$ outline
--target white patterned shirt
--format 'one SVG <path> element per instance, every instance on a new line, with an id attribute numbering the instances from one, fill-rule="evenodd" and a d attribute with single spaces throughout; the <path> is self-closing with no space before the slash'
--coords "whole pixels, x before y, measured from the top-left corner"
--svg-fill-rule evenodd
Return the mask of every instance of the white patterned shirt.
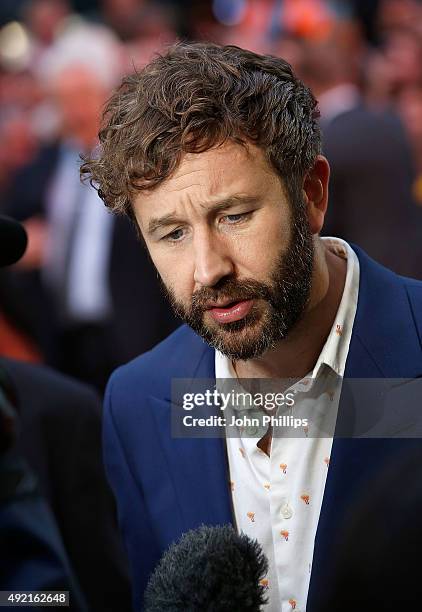
<path id="1" fill-rule="evenodd" d="M 269 571 L 263 583 L 269 600 L 265 612 L 304 612 L 306 607 L 316 534 L 330 459 L 333 428 L 337 414 L 338 403 L 357 305 L 359 286 L 359 264 L 356 254 L 346 242 L 336 238 L 323 238 L 325 246 L 347 260 L 347 271 L 343 295 L 332 328 L 312 372 L 283 392 L 294 392 L 294 406 L 277 408 L 276 416 L 309 417 L 309 425 L 295 430 L 294 437 L 282 427 L 274 426 L 270 457 L 256 445 L 268 428 L 245 427 L 236 437 L 226 437 L 232 499 L 237 530 L 259 541 L 269 561 Z M 232 379 L 236 377 L 231 361 L 216 351 L 215 368 L 218 389 L 224 387 L 223 379 Z M 247 408 L 237 414 L 245 414 Z"/>

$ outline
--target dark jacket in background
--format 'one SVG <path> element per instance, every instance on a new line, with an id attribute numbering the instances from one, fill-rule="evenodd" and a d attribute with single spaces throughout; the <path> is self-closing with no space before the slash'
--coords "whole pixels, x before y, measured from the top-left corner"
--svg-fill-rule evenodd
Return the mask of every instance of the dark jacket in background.
<path id="1" fill-rule="evenodd" d="M 422 279 L 422 209 L 417 207 L 412 197 L 412 188 L 414 176 L 410 147 L 403 128 L 397 116 L 387 111 L 374 111 L 360 105 L 353 109 L 339 114 L 329 121 L 321 123 L 323 134 L 323 151 L 330 163 L 331 173 L 329 192 L 329 206 L 323 230 L 324 235 L 338 236 L 361 247 L 372 257 L 385 266 L 400 274 Z"/>
<path id="2" fill-rule="evenodd" d="M 0 591 L 68 591 L 70 607 L 74 612 L 87 612 L 88 608 L 75 579 L 55 521 L 50 509 L 38 489 L 36 480 L 23 459 L 12 450 L 0 453 Z M 14 610 L 15 606 L 9 605 L 4 610 Z"/>
<path id="3" fill-rule="evenodd" d="M 130 590 L 125 561 L 115 521 L 114 506 L 104 473 L 101 450 L 101 410 L 99 398 L 93 390 L 47 368 L 0 358 L 0 368 L 5 371 L 14 390 L 17 403 L 20 428 L 17 449 L 26 460 L 38 479 L 40 490 L 51 507 L 73 570 L 91 610 L 95 612 L 123 612 L 130 609 Z"/>

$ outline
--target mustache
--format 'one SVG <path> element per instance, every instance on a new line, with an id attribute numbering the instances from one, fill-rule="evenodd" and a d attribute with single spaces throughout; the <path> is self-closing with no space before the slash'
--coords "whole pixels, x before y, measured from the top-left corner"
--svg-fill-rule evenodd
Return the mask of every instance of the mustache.
<path id="1" fill-rule="evenodd" d="M 272 294 L 268 286 L 253 279 L 242 279 L 241 281 L 230 278 L 222 279 L 212 287 L 204 287 L 198 290 L 192 295 L 191 302 L 191 308 L 192 312 L 202 312 L 207 309 L 209 303 L 228 302 L 235 302 L 243 300 L 256 299 L 271 300 Z"/>

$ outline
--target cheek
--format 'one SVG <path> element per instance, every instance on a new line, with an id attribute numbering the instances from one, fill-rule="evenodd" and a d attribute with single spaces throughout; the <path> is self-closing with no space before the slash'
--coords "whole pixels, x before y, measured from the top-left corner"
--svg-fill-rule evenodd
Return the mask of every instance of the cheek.
<path id="1" fill-rule="evenodd" d="M 178 302 L 189 303 L 193 292 L 193 269 L 189 259 L 180 254 L 175 252 L 165 253 L 160 253 L 150 250 L 150 256 L 159 275 L 166 288 L 170 291 Z"/>
<path id="2" fill-rule="evenodd" d="M 289 228 L 283 225 L 278 217 L 272 224 L 267 224 L 263 227 L 254 228 L 254 231 L 249 234 L 238 238 L 232 245 L 233 258 L 236 263 L 239 276 L 253 278 L 257 280 L 264 280 L 268 279 L 268 275 L 273 271 L 275 263 L 279 258 L 288 248 L 290 240 L 290 232 Z"/>

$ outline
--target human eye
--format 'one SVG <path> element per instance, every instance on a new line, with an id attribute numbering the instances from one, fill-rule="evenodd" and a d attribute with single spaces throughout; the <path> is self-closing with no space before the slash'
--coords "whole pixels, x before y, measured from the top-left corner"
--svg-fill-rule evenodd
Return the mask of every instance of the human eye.
<path id="1" fill-rule="evenodd" d="M 163 241 L 171 243 L 175 243 L 179 242 L 183 239 L 184 235 L 184 231 L 182 228 L 178 228 L 162 237 Z"/>
<path id="2" fill-rule="evenodd" d="M 240 213 L 226 215 L 222 217 L 222 221 L 230 225 L 234 225 L 246 220 L 252 215 L 252 211 L 248 212 Z"/>

